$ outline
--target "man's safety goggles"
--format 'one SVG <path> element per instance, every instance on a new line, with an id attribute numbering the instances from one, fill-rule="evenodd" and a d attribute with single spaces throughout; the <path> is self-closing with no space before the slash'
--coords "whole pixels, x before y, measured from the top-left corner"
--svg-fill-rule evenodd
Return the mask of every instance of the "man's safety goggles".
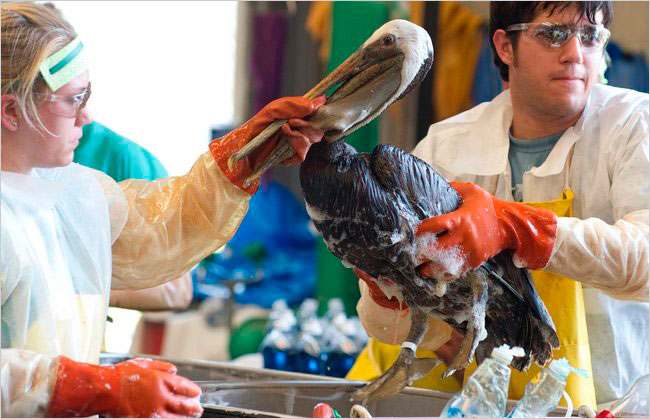
<path id="1" fill-rule="evenodd" d="M 583 48 L 590 51 L 594 51 L 602 49 L 606 44 L 610 36 L 610 31 L 602 25 L 593 25 L 589 24 L 578 27 L 564 24 L 554 24 L 545 22 L 543 23 L 523 23 L 511 25 L 507 27 L 507 32 L 518 31 L 523 31 L 528 36 L 546 47 L 557 48 L 565 44 L 577 34 L 580 42 Z"/>
<path id="2" fill-rule="evenodd" d="M 49 102 L 49 110 L 54 114 L 66 117 L 77 118 L 86 105 L 91 94 L 91 84 L 89 81 L 87 88 L 75 95 L 65 96 L 60 96 L 52 94 L 36 95 L 37 99 Z"/>

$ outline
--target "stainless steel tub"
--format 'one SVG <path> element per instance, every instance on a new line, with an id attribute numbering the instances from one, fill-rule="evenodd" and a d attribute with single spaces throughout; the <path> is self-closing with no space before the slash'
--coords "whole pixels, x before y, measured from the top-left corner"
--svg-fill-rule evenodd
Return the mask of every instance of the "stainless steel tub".
<path id="1" fill-rule="evenodd" d="M 243 409 L 258 410 L 262 409 L 267 413 L 274 415 L 285 415 L 303 417 L 311 417 L 314 406 L 321 402 L 327 403 L 345 417 L 349 416 L 353 403 L 350 399 L 353 392 L 366 383 L 361 381 L 337 380 L 330 381 L 320 380 L 273 380 L 266 381 L 223 383 L 214 383 L 198 382 L 204 391 L 201 401 L 207 406 L 236 406 Z M 427 390 L 412 388 L 407 388 L 397 395 L 369 403 L 366 407 L 373 416 L 388 417 L 416 416 L 423 417 L 438 416 L 448 399 L 449 394 Z"/>
<path id="2" fill-rule="evenodd" d="M 201 401 L 204 408 L 204 417 L 311 417 L 313 407 L 320 402 L 326 402 L 336 409 L 345 417 L 349 415 L 352 404 L 350 397 L 352 393 L 365 382 L 265 369 L 242 367 L 222 362 L 187 360 L 178 360 L 149 356 L 147 357 L 173 362 L 178 368 L 178 374 L 197 382 L 203 390 Z M 444 392 L 408 387 L 395 396 L 369 403 L 367 407 L 372 416 L 395 417 L 430 417 L 439 415 L 451 394 Z M 114 364 L 137 355 L 103 354 L 100 360 L 101 364 Z M 566 410 L 561 407 L 552 412 L 550 416 L 564 416 Z M 509 408 L 513 406 L 515 402 L 509 402 Z"/>

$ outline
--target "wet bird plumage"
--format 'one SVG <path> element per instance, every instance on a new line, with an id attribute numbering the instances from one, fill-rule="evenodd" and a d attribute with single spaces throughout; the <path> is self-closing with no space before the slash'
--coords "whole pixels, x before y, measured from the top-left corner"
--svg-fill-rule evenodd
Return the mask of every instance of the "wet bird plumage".
<path id="1" fill-rule="evenodd" d="M 348 266 L 355 266 L 374 277 L 388 278 L 397 283 L 412 313 L 419 310 L 444 320 L 462 334 L 476 333 L 467 346 L 467 357 L 451 367 L 462 368 L 471 361 L 474 350 L 479 364 L 497 346 L 503 343 L 524 348 L 527 356 L 513 359 L 512 365 L 520 370 L 528 367 L 533 359 L 542 366 L 551 356 L 551 349 L 559 345 L 552 321 L 535 290 L 528 270 L 514 267 L 509 253 L 499 254 L 474 271 L 449 283 L 443 296 L 436 296 L 436 281 L 422 278 L 417 272 L 416 227 L 424 219 L 452 211 L 460 205 L 461 199 L 447 181 L 425 162 L 399 148 L 388 145 L 379 145 L 370 153 L 359 153 L 343 141 L 317 143 L 311 148 L 300 170 L 300 178 L 308 211 L 317 229 L 322 233 L 330 251 Z M 503 278 L 511 287 L 504 286 L 498 278 Z M 481 323 L 484 312 L 484 330 Z"/>
<path id="2" fill-rule="evenodd" d="M 301 168 L 300 176 L 309 213 L 331 251 L 349 266 L 355 266 L 377 277 L 389 278 L 396 283 L 410 309 L 412 322 L 407 339 L 410 344 L 402 348 L 397 360 L 387 372 L 354 394 L 355 399 L 362 401 L 395 393 L 415 379 L 428 373 L 438 360 L 416 359 L 414 350 L 426 331 L 428 313 L 441 318 L 464 334 L 459 353 L 449 366 L 446 373 L 467 366 L 475 353 L 479 363 L 489 352 L 490 348 L 501 343 L 521 346 L 528 351 L 526 357 L 513 361 L 514 367 L 525 368 L 533 358 L 540 364 L 550 358 L 550 348 L 558 344 L 552 322 L 535 291 L 528 273 L 513 266 L 509 254 L 498 255 L 483 266 L 448 284 L 446 291 L 434 281 L 421 278 L 416 271 L 417 264 L 415 231 L 418 223 L 426 218 L 454 210 L 460 203 L 459 197 L 446 181 L 424 162 L 394 147 L 382 144 L 371 153 L 358 153 L 343 141 L 346 136 L 375 118 L 388 106 L 411 91 L 425 76 L 433 61 L 433 45 L 425 30 L 408 21 L 395 20 L 382 25 L 357 51 L 304 96 L 311 99 L 333 87 L 338 86 L 326 103 L 306 119 L 325 132 L 322 143 L 312 146 Z M 229 164 L 247 156 L 274 133 L 287 121 L 276 121 L 230 158 Z M 282 141 L 270 156 L 246 181 L 252 181 L 268 168 L 292 155 L 293 150 L 287 141 Z"/>

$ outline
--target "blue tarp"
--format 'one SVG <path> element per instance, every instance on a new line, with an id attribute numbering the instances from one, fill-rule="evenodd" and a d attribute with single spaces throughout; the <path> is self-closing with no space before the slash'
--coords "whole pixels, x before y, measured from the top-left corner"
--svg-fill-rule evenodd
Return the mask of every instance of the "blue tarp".
<path id="1" fill-rule="evenodd" d="M 234 236 L 221 251 L 205 259 L 192 274 L 195 287 L 195 299 L 200 301 L 214 294 L 214 286 L 224 279 L 241 278 L 253 278 L 261 274 L 261 281 L 244 286 L 243 292 L 235 294 L 235 301 L 242 304 L 256 304 L 269 309 L 275 300 L 284 299 L 291 305 L 298 304 L 306 298 L 314 295 L 316 279 L 315 270 L 316 262 L 315 237 L 309 228 L 310 221 L 303 204 L 297 200 L 291 192 L 277 182 L 272 182 L 262 186 L 251 199 L 248 213 Z"/>
<path id="2" fill-rule="evenodd" d="M 642 54 L 631 54 L 622 50 L 619 45 L 614 42 L 610 42 L 606 48 L 611 60 L 611 64 L 605 73 L 609 85 L 619 87 L 633 89 L 642 92 L 648 93 L 648 85 L 649 71 L 648 64 Z"/>

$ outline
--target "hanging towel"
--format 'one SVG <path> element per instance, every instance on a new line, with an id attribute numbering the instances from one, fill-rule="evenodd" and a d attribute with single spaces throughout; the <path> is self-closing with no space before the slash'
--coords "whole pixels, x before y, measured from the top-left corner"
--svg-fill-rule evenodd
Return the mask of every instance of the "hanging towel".
<path id="1" fill-rule="evenodd" d="M 470 108 L 472 104 L 471 93 L 476 66 L 482 40 L 482 19 L 460 3 L 454 2 L 441 2 L 439 6 L 438 19 L 438 30 L 434 64 L 435 68 L 434 81 L 434 122 L 450 117 Z"/>
<path id="2" fill-rule="evenodd" d="M 254 32 L 251 59 L 251 73 L 253 92 L 253 113 L 257 113 L 268 103 L 279 97 L 281 88 L 283 63 L 285 52 L 287 25 L 285 13 L 268 11 L 254 15 L 253 23 Z"/>

